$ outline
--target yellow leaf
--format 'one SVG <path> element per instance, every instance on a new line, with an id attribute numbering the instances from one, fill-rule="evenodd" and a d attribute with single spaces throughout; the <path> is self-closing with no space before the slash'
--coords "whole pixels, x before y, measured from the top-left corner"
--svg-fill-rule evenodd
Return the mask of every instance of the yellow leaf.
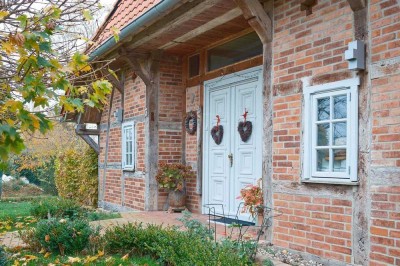
<path id="1" fill-rule="evenodd" d="M 120 30 L 114 26 L 112 28 L 111 26 L 111 31 L 116 42 L 120 41 L 119 40 L 119 38 Z"/>
<path id="2" fill-rule="evenodd" d="M 39 252 L 39 254 L 43 254 L 47 252 L 46 251 L 43 247 Z"/>
<path id="3" fill-rule="evenodd" d="M 78 257 L 68 257 L 68 263 L 77 263 L 81 262 L 81 259 Z"/>
<path id="4" fill-rule="evenodd" d="M 9 42 L 3 42 L 2 45 L 2 49 L 9 55 L 15 51 L 16 51 L 16 46 Z"/>
<path id="5" fill-rule="evenodd" d="M 32 121 L 32 124 L 35 129 L 39 129 L 40 128 L 40 124 L 39 120 L 35 115 L 31 114 L 29 114 L 30 117 Z M 46 236 L 48 236 L 47 234 Z"/>
<path id="6" fill-rule="evenodd" d="M 89 21 L 93 19 L 92 14 L 91 16 L 90 10 L 86 9 L 84 9 L 83 12 L 82 12 L 85 19 L 85 20 Z"/>
<path id="7" fill-rule="evenodd" d="M 8 11 L 2 10 L 0 12 L 0 20 L 4 20 L 4 18 L 10 13 Z"/>
<path id="8" fill-rule="evenodd" d="M 46 252 L 44 255 L 44 258 L 48 258 L 51 254 L 50 252 Z"/>
<path id="9" fill-rule="evenodd" d="M 34 260 L 35 260 L 39 257 L 37 257 L 33 255 L 26 255 L 24 256 L 27 261 Z"/>
<path id="10" fill-rule="evenodd" d="M 98 256 L 101 256 L 99 257 L 104 256 L 104 250 L 102 251 L 99 250 L 98 252 Z"/>
<path id="11" fill-rule="evenodd" d="M 128 253 L 121 258 L 124 262 L 125 261 L 129 258 L 129 253 Z"/>

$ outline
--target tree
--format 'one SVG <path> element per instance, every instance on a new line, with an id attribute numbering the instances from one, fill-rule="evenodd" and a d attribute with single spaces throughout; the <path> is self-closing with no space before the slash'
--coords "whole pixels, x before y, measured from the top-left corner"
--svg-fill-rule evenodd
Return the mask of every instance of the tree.
<path id="1" fill-rule="evenodd" d="M 0 0 L 0 165 L 0 169 L 4 168 L 10 153 L 19 154 L 25 147 L 23 135 L 33 135 L 38 132 L 44 134 L 53 128 L 54 121 L 59 116 L 49 116 L 49 110 L 59 105 L 67 112 L 83 112 L 85 105 L 92 107 L 101 108 L 112 89 L 112 85 L 100 74 L 101 68 L 97 67 L 95 72 L 88 61 L 88 56 L 81 52 L 89 38 L 78 29 L 86 26 L 92 18 L 92 14 L 101 8 L 96 0 Z M 103 63 L 103 67 L 107 67 L 108 62 Z"/>

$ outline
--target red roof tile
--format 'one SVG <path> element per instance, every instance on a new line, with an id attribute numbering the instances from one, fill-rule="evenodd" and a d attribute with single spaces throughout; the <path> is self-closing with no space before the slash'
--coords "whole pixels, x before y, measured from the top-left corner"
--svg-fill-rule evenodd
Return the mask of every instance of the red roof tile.
<path id="1" fill-rule="evenodd" d="M 97 31 L 95 35 L 92 40 L 96 43 L 88 49 L 92 51 L 99 46 L 105 42 L 108 38 L 112 36 L 111 28 L 114 27 L 120 30 L 120 31 L 131 22 L 135 20 L 141 16 L 153 7 L 163 0 L 118 0 L 115 5 L 109 16 L 103 24 Z"/>

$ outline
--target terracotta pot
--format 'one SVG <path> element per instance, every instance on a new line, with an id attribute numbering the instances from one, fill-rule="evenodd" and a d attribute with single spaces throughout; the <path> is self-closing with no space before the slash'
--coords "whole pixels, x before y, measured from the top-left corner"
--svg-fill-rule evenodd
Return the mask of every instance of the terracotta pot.
<path id="1" fill-rule="evenodd" d="M 182 191 L 170 191 L 169 194 L 169 206 L 173 208 L 176 208 L 185 207 L 186 203 L 186 196 L 184 192 Z"/>

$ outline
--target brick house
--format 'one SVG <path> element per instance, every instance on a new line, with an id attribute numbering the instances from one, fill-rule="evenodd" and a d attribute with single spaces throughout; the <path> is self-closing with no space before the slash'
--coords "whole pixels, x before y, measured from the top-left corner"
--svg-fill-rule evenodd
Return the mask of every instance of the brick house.
<path id="1" fill-rule="evenodd" d="M 99 130 L 86 130 L 92 134 L 99 134 L 99 147 L 91 143 L 99 152 L 100 205 L 106 208 L 144 210 L 163 210 L 168 193 L 159 189 L 154 178 L 159 162 L 181 162 L 192 166 L 197 175 L 187 183 L 188 207 L 192 212 L 205 212 L 203 205 L 209 203 L 222 203 L 229 214 L 237 211 L 239 189 L 262 177 L 266 203 L 284 213 L 274 219 L 267 237 L 274 245 L 300 252 L 310 257 L 316 256 L 329 265 L 355 264 L 362 265 L 400 265 L 400 2 L 396 0 L 295 0 L 291 1 L 247 0 L 145 0 L 139 1 L 119 0 L 94 38 L 95 44 L 88 50 L 92 59 L 115 58 L 112 67 L 120 79 L 109 76 L 115 88 L 103 112 L 87 109 L 83 116 L 68 115 L 68 119 L 78 122 L 80 134 L 85 131 L 84 123 L 96 123 Z M 252 125 L 252 134 L 247 141 L 241 140 L 237 127 L 246 110 Z M 198 116 L 197 132 L 192 136 L 185 131 L 185 116 L 193 110 Z M 222 141 L 218 146 L 210 135 L 218 115 L 224 130 Z M 116 42 L 112 36 L 113 29 L 119 29 L 120 42 Z"/>

